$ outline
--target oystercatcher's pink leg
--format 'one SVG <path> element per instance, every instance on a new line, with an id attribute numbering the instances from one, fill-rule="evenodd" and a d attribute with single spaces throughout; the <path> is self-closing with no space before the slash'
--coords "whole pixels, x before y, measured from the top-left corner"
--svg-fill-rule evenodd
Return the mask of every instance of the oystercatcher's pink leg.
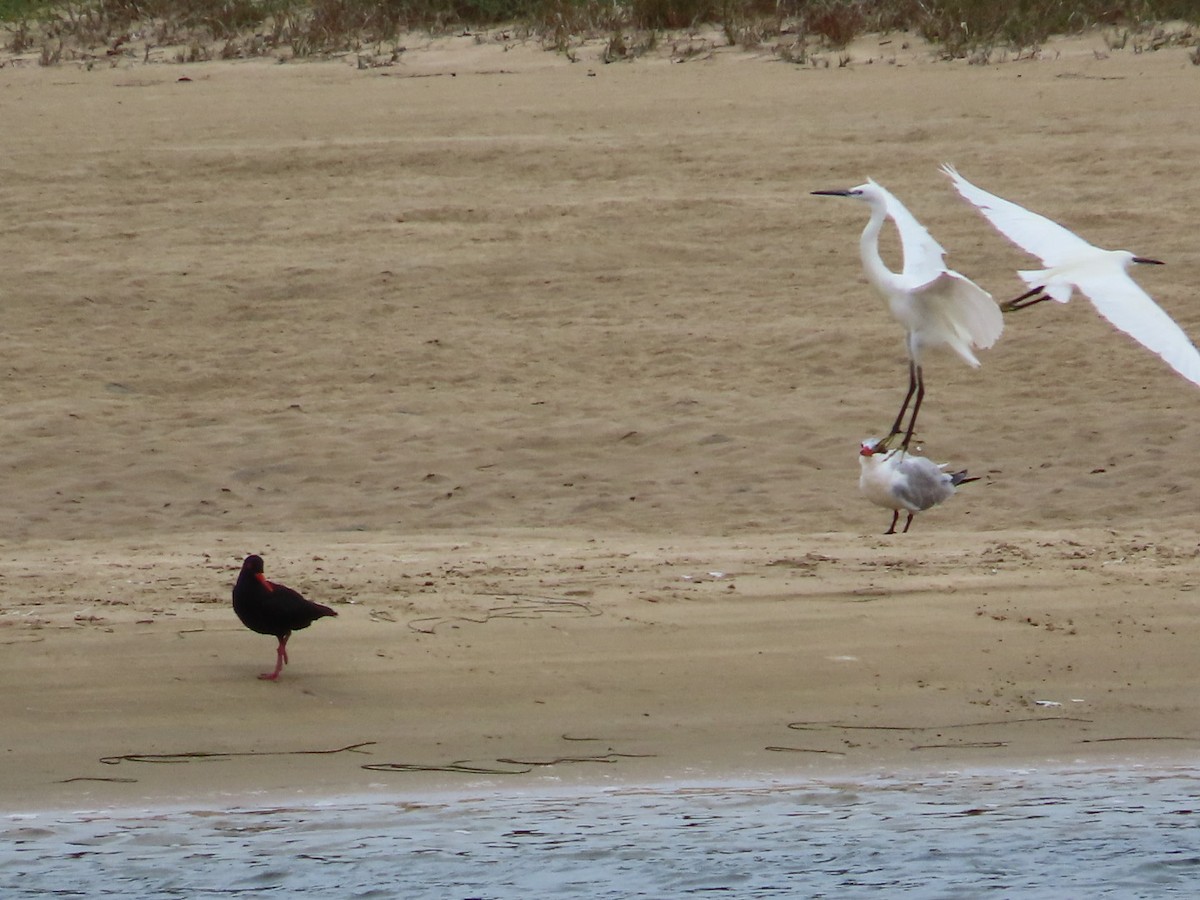
<path id="1" fill-rule="evenodd" d="M 284 665 L 288 660 L 286 650 L 287 636 L 279 638 L 279 644 L 277 648 L 277 661 L 276 666 L 273 672 L 260 674 L 259 678 L 263 680 L 277 680 Z"/>

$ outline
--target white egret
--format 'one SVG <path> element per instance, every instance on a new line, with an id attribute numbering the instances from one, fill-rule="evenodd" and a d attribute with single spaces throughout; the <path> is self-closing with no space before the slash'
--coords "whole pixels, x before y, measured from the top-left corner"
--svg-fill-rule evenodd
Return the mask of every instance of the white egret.
<path id="1" fill-rule="evenodd" d="M 1066 304 L 1076 288 L 1088 298 L 1103 317 L 1156 354 L 1189 381 L 1200 385 L 1200 354 L 1183 330 L 1127 275 L 1132 264 L 1163 264 L 1159 260 L 1136 256 L 1127 250 L 1107 250 L 1094 246 L 1053 221 L 976 187 L 956 172 L 954 168 L 946 164 L 941 168 L 951 179 L 956 189 L 1002 234 L 1023 250 L 1041 259 L 1046 269 L 1017 272 L 1031 290 L 1002 306 L 1007 311 L 1021 309 L 1048 298 Z"/>
<path id="2" fill-rule="evenodd" d="M 868 178 L 866 183 L 850 189 L 811 192 L 818 195 L 850 197 L 868 203 L 871 215 L 860 239 L 860 253 L 867 280 L 886 302 L 894 318 L 905 328 L 909 365 L 909 390 L 885 443 L 904 431 L 903 448 L 909 447 L 925 391 L 922 366 L 922 352 L 928 347 L 947 346 L 973 367 L 981 365 L 972 350 L 990 348 L 1000 336 L 1004 325 L 1001 311 L 992 296 L 963 275 L 946 268 L 943 262 L 945 251 L 892 193 Z M 885 218 L 891 218 L 899 232 L 904 266 L 899 274 L 889 270 L 880 256 L 878 242 Z M 903 428 L 904 415 L 916 395 L 907 429 Z"/>
<path id="3" fill-rule="evenodd" d="M 958 486 L 979 479 L 967 476 L 967 470 L 951 473 L 945 471 L 945 464 L 939 465 L 924 457 L 911 455 L 902 449 L 888 449 L 883 441 L 871 437 L 860 444 L 860 490 L 871 503 L 893 510 L 893 517 L 889 528 L 884 534 L 894 534 L 901 509 L 907 511 L 907 519 L 902 533 L 907 533 L 917 512 L 929 509 L 954 495 Z"/>

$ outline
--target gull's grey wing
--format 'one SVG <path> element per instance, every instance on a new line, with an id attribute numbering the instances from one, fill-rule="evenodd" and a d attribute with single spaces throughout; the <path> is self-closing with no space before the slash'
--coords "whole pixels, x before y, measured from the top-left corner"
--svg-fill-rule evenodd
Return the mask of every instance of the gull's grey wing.
<path id="1" fill-rule="evenodd" d="M 940 467 L 924 457 L 907 456 L 897 462 L 896 467 L 899 476 L 895 488 L 896 495 L 911 509 L 919 511 L 928 509 L 952 496 L 955 492 L 951 477 Z"/>

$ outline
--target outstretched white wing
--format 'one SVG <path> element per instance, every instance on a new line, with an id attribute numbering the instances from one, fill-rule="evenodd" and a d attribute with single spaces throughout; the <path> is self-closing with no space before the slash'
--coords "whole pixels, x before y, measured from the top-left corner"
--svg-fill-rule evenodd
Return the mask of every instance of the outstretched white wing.
<path id="1" fill-rule="evenodd" d="M 1089 298 L 1100 314 L 1112 324 L 1158 355 L 1181 375 L 1196 384 L 1200 385 L 1200 353 L 1177 323 L 1164 311 L 1123 271 L 1119 270 L 1080 275 L 1076 280 L 1077 287 Z"/>
<path id="2" fill-rule="evenodd" d="M 1038 257 L 1050 268 L 1074 264 L 1053 274 L 1048 272 L 1021 274 L 1032 285 L 1051 274 L 1050 284 L 1058 283 L 1062 299 L 1069 297 L 1071 284 L 1085 294 L 1103 317 L 1159 356 L 1186 379 L 1200 385 L 1200 354 L 1186 334 L 1128 275 L 1123 267 L 1114 261 L 1111 254 L 1097 248 L 1052 221 L 974 186 L 947 164 L 942 167 L 961 195 L 978 208 L 994 227 L 1023 249 Z"/>
<path id="3" fill-rule="evenodd" d="M 1021 248 L 1042 260 L 1044 266 L 1053 267 L 1069 262 L 1094 249 L 1089 243 L 1055 222 L 977 187 L 958 174 L 951 165 L 942 165 L 942 171 L 949 176 L 960 195 L 978 209 L 996 229 Z"/>
<path id="4" fill-rule="evenodd" d="M 1001 336 L 1003 329 L 1003 316 L 992 296 L 969 279 L 954 271 L 944 270 L 935 279 L 913 290 L 913 299 L 919 306 L 924 323 L 923 333 L 928 343 L 944 343 L 950 347 L 972 366 L 978 367 L 979 363 L 972 352 L 972 348 L 986 349 L 992 347 Z"/>
<path id="5" fill-rule="evenodd" d="M 943 262 L 945 251 L 941 246 L 896 197 L 869 178 L 868 182 L 877 188 L 884 200 L 887 214 L 894 222 L 899 232 L 903 255 L 903 276 L 917 285 L 935 279 L 945 268 Z"/>

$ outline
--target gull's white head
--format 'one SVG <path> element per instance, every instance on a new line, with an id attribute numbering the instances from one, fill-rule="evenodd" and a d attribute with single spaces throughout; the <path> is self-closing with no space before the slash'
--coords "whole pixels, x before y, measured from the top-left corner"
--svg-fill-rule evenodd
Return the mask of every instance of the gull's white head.
<path id="1" fill-rule="evenodd" d="M 880 446 L 881 442 L 879 438 L 872 437 L 864 440 L 860 444 L 860 456 L 865 457 L 870 457 L 880 453 L 886 452 L 886 448 Z"/>

